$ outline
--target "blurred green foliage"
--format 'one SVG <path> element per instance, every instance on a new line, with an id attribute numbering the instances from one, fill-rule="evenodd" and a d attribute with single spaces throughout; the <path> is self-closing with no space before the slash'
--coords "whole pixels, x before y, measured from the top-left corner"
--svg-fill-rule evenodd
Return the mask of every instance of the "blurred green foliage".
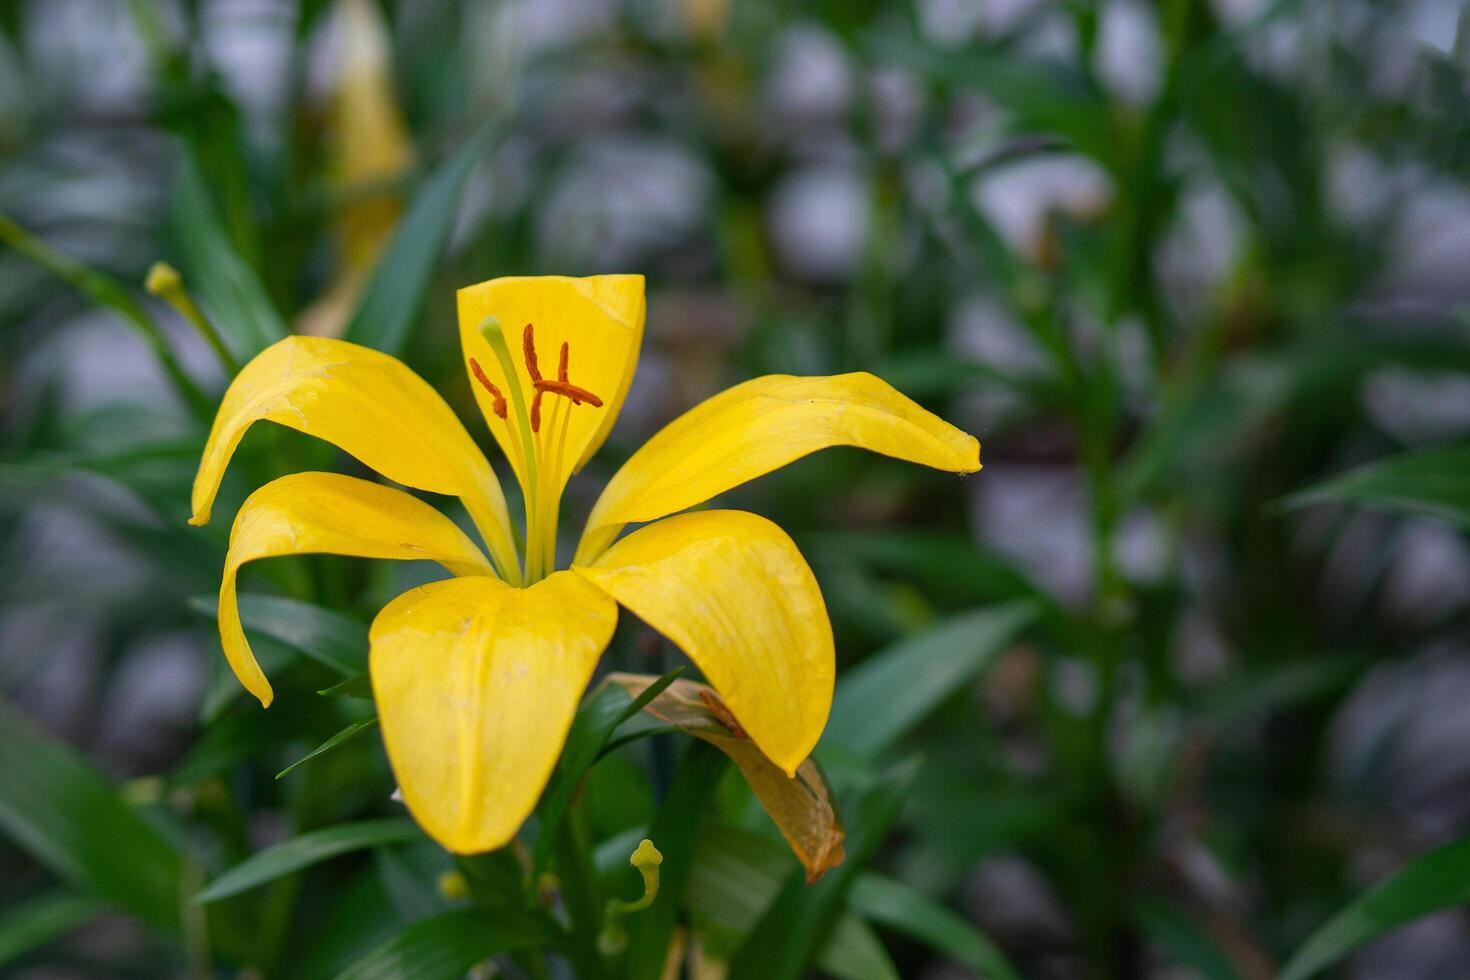
<path id="1" fill-rule="evenodd" d="M 366 184 L 346 182 L 333 98 L 334 3 L 64 2 L 0 6 L 0 750 L 0 967 L 56 975 L 454 976 L 491 957 L 513 976 L 598 969 L 561 944 L 560 910 L 525 901 L 522 865 L 506 852 L 462 864 L 468 901 L 436 886 L 456 865 L 401 818 L 363 679 L 368 616 L 429 572 L 312 556 L 251 568 L 241 609 L 279 700 L 263 713 L 225 670 L 210 621 L 227 526 L 186 527 L 192 471 L 227 370 L 318 311 L 349 338 L 400 354 L 473 419 L 454 329 L 453 289 L 500 274 L 642 272 L 650 279 L 645 361 L 593 487 L 651 430 L 722 385 L 762 373 L 870 370 L 982 438 L 986 470 L 964 481 L 839 449 L 729 496 L 789 528 L 818 572 L 837 631 L 841 671 L 833 718 L 818 752 L 847 811 L 849 862 L 811 888 L 745 787 L 712 748 L 663 729 L 632 739 L 615 691 L 590 698 L 525 848 L 558 872 L 570 905 L 634 890 L 626 856 L 646 831 L 666 854 L 663 897 L 629 922 L 628 976 L 656 976 L 671 936 L 740 976 L 939 977 L 945 964 L 989 976 L 1256 978 L 1329 969 L 1379 935 L 1467 898 L 1463 835 L 1470 821 L 1462 711 L 1470 585 L 1465 250 L 1467 152 L 1470 33 L 1451 4 L 1126 2 L 985 4 L 882 2 L 381 3 L 393 96 L 412 142 L 411 162 Z M 357 466 L 294 432 L 253 431 L 217 507 L 229 515 L 249 488 L 290 470 Z M 1470 927 L 1453 912 L 1441 931 L 1364 952 L 1381 976 L 1446 976 L 1470 953 Z M 218 331 L 226 359 L 140 286 L 154 259 L 172 261 Z M 662 674 L 683 659 L 625 620 L 608 663 Z M 353 268 L 351 215 L 390 213 L 372 264 Z M 595 859 L 585 866 L 550 847 L 561 822 Z"/>

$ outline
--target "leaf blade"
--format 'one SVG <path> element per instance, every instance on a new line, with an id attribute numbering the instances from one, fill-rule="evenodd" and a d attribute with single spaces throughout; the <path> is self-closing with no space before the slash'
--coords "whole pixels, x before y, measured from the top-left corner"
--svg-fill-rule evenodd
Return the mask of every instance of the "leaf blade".
<path id="1" fill-rule="evenodd" d="M 239 363 L 244 363 L 264 348 L 287 335 L 288 330 L 256 274 L 232 246 L 193 152 L 186 149 L 181 155 L 174 191 L 173 225 L 181 246 L 188 287 L 209 315 L 225 344 Z"/>
<path id="2" fill-rule="evenodd" d="M 1351 903 L 1321 927 L 1300 947 L 1283 968 L 1279 980 L 1304 980 L 1368 941 L 1407 923 L 1437 911 L 1470 902 L 1470 838 L 1461 838 L 1421 856 Z"/>
<path id="3" fill-rule="evenodd" d="M 1020 976 L 993 942 L 959 915 L 915 889 L 897 880 L 867 872 L 856 881 L 849 897 L 849 906 L 860 915 L 918 939 L 956 962 L 974 969 L 988 980 L 1020 980 Z"/>
<path id="4" fill-rule="evenodd" d="M 962 684 L 988 665 L 1003 648 L 1036 617 L 1038 610 L 1033 602 L 1020 601 L 964 613 L 896 643 L 846 673 L 837 688 L 822 745 L 837 747 L 861 758 L 872 758 L 888 747 Z M 896 700 L 895 692 L 902 693 L 902 700 Z"/>
<path id="5" fill-rule="evenodd" d="M 0 700 L 0 828 L 36 860 L 63 879 L 110 902 L 156 926 L 172 931 L 179 928 L 183 858 L 177 848 L 117 795 L 111 786 L 74 750 L 36 728 L 7 703 Z"/>
<path id="6" fill-rule="evenodd" d="M 337 975 L 336 980 L 450 980 L 465 973 L 476 964 L 500 953 L 544 943 L 547 937 L 544 929 L 530 917 L 499 915 L 492 917 L 477 909 L 465 909 L 447 912 L 409 925 L 395 936 Z"/>
<path id="7" fill-rule="evenodd" d="M 1323 502 L 1339 502 L 1426 515 L 1446 521 L 1464 529 L 1470 529 L 1470 446 L 1451 446 L 1426 449 L 1397 455 L 1360 467 L 1284 498 L 1281 507 L 1292 509 Z"/>
<path id="8" fill-rule="evenodd" d="M 422 839 L 423 834 L 412 821 L 404 818 L 385 818 L 337 825 L 308 833 L 257 852 L 215 878 L 194 900 L 202 904 L 221 900 L 339 855 L 384 845 L 405 843 Z"/>
<path id="9" fill-rule="evenodd" d="M 381 258 L 343 335 L 348 340 L 392 354 L 400 352 L 423 304 L 435 266 L 457 216 L 460 197 L 470 173 L 496 138 L 497 130 L 489 126 L 473 136 L 434 171 L 419 189 Z"/>
<path id="10" fill-rule="evenodd" d="M 10 909 L 0 920 L 0 966 L 7 964 L 37 948 L 63 936 L 106 909 L 102 903 L 93 897 L 57 891 L 40 895 Z"/>

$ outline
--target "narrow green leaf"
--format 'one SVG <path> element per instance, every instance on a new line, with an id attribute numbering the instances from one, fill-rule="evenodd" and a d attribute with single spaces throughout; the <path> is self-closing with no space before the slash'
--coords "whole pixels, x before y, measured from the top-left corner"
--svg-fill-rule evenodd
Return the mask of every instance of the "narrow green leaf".
<path id="1" fill-rule="evenodd" d="M 877 60 L 900 65 L 925 78 L 947 85 L 981 90 L 1007 110 L 1021 127 L 1048 130 L 1068 139 L 1076 149 L 1106 164 L 1117 152 L 1106 101 L 1083 72 L 1059 59 L 1038 56 L 1022 57 L 1003 50 L 992 43 L 981 41 L 958 47 L 938 47 L 908 33 L 874 29 L 865 36 L 865 45 Z"/>
<path id="2" fill-rule="evenodd" d="M 180 919 L 182 857 L 175 847 L 117 795 L 76 751 L 35 728 L 7 703 L 0 700 L 0 829 L 37 861 L 74 886 L 94 894 L 159 927 L 176 931 Z"/>
<path id="3" fill-rule="evenodd" d="M 755 925 L 731 961 L 728 980 L 794 980 L 801 975 L 831 933 L 859 871 L 870 861 L 901 807 L 918 767 L 918 760 L 910 760 L 893 769 L 865 793 L 857 808 L 843 808 L 850 814 L 846 861 L 809 887 L 800 868 L 790 875 L 772 904 Z"/>
<path id="4" fill-rule="evenodd" d="M 314 604 L 286 597 L 252 593 L 239 593 L 238 601 L 241 620 L 246 629 L 266 635 L 349 677 L 367 670 L 368 627 L 359 620 Z M 189 601 L 194 609 L 212 618 L 217 615 L 217 598 L 213 596 L 196 596 Z"/>
<path id="5" fill-rule="evenodd" d="M 326 697 L 349 697 L 368 700 L 373 698 L 370 675 L 365 671 L 349 677 L 342 681 L 327 688 L 316 691 L 320 695 Z"/>
<path id="6" fill-rule="evenodd" d="M 264 348 L 287 335 L 287 328 L 253 269 L 238 255 L 226 232 L 192 150 L 181 151 L 174 193 L 173 224 L 181 247 L 186 287 L 208 314 L 236 361 L 244 363 Z"/>
<path id="7" fill-rule="evenodd" d="M 1421 856 L 1351 903 L 1312 935 L 1295 953 L 1281 972 L 1279 980 L 1304 980 L 1374 938 L 1419 918 L 1441 910 L 1470 903 L 1470 838 L 1461 838 Z"/>
<path id="8" fill-rule="evenodd" d="M 602 684 L 579 709 L 573 720 L 559 761 L 538 808 L 539 826 L 532 852 L 533 879 L 545 868 L 555 842 L 556 831 L 586 770 L 593 764 L 619 725 L 635 715 L 679 676 L 685 669 L 681 666 L 661 677 L 634 700 L 617 684 Z"/>
<path id="9" fill-rule="evenodd" d="M 787 845 L 777 839 L 732 827 L 706 825 L 700 834 L 696 858 L 684 896 L 695 921 L 705 926 L 705 947 L 719 957 L 722 939 L 738 944 L 778 894 L 794 863 Z M 842 912 L 815 958 L 815 967 L 839 980 L 893 980 L 900 975 L 873 928 L 850 910 Z"/>
<path id="10" fill-rule="evenodd" d="M 1311 488 L 1293 494 L 1282 502 L 1284 507 L 1294 508 L 1316 503 L 1333 502 L 1357 504 L 1369 507 L 1429 515 L 1452 523 L 1463 529 L 1470 529 L 1470 446 L 1452 446 L 1420 450 L 1395 456 L 1361 467 Z"/>
<path id="11" fill-rule="evenodd" d="M 8 910 L 0 919 L 0 967 L 71 932 L 79 926 L 106 910 L 106 906 L 93 897 L 62 892 L 51 892 L 30 899 Z"/>
<path id="12" fill-rule="evenodd" d="M 660 895 L 653 905 L 630 920 L 627 971 L 630 980 L 655 980 L 662 976 L 668 948 L 679 913 L 679 900 L 690 877 L 704 812 L 720 778 L 727 769 L 727 759 L 718 749 L 702 741 L 692 739 L 680 761 L 648 834 L 664 856 L 661 872 Z"/>
<path id="13" fill-rule="evenodd" d="M 421 839 L 423 834 L 411 820 L 400 818 L 386 818 L 338 825 L 313 831 L 258 852 L 219 876 L 196 897 L 200 903 L 213 902 L 245 891 L 341 854 L 392 844 L 404 843 Z"/>
<path id="14" fill-rule="evenodd" d="M 421 186 L 382 257 L 343 336 L 348 340 L 394 354 L 399 354 L 421 309 L 438 259 L 453 226 L 464 185 L 471 171 L 497 137 L 498 129 L 483 129 L 440 164 Z"/>
<path id="15" fill-rule="evenodd" d="M 1034 602 L 1020 601 L 961 614 L 889 647 L 848 672 L 838 684 L 823 743 L 862 758 L 872 758 L 890 746 L 966 682 L 982 671 L 1038 614 Z"/>
<path id="16" fill-rule="evenodd" d="M 1145 935 L 1161 949 L 1162 953 L 1177 964 L 1195 971 L 1206 980 L 1243 980 L 1243 976 L 1217 941 L 1209 935 L 1179 906 L 1157 899 L 1142 901 L 1135 911 L 1135 916 Z"/>
<path id="17" fill-rule="evenodd" d="M 180 396 L 198 418 L 206 422 L 212 414 L 212 402 L 183 369 L 166 338 L 156 323 L 125 287 L 114 278 L 80 263 L 56 249 L 0 213 L 0 240 L 68 283 L 99 305 L 113 309 L 136 330 L 151 350 Z"/>
<path id="18" fill-rule="evenodd" d="M 307 754 L 294 762 L 278 773 L 275 778 L 279 780 L 299 767 L 351 739 L 362 732 L 374 727 L 379 723 L 376 716 L 352 723 L 332 736 Z"/>
<path id="19" fill-rule="evenodd" d="M 1020 976 L 993 942 L 963 918 L 912 887 L 896 880 L 872 873 L 861 875 L 854 885 L 848 900 L 849 907 L 858 914 L 917 939 L 955 962 L 975 970 L 979 976 L 988 980 L 1020 980 Z"/>
<path id="20" fill-rule="evenodd" d="M 409 925 L 390 940 L 338 975 L 336 980 L 449 980 L 462 976 L 478 963 L 501 953 L 547 943 L 549 937 L 544 927 L 530 916 L 490 915 L 480 909 L 464 909 L 447 912 Z"/>

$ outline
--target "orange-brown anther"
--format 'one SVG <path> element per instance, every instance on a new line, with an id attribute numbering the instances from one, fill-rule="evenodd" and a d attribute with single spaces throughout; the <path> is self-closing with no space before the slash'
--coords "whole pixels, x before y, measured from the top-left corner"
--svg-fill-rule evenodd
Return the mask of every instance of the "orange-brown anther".
<path id="1" fill-rule="evenodd" d="M 599 396 L 581 387 L 565 382 L 543 379 L 535 382 L 534 386 L 538 395 L 543 392 L 558 394 L 571 399 L 574 403 L 579 405 L 585 402 L 595 407 L 601 407 L 603 403 Z"/>
<path id="2" fill-rule="evenodd" d="M 491 382 L 479 364 L 474 358 L 470 358 L 469 362 L 472 373 L 477 381 L 493 396 L 493 413 L 502 420 L 507 420 L 507 404 L 505 398 L 497 386 Z"/>
<path id="3" fill-rule="evenodd" d="M 530 414 L 530 425 L 533 432 L 539 433 L 541 417 L 542 396 L 547 393 L 559 395 L 571 399 L 574 405 L 589 404 L 595 407 L 601 407 L 603 403 L 600 397 L 585 389 L 570 383 L 568 375 L 569 367 L 569 343 L 563 342 L 560 349 L 557 381 L 546 379 L 541 375 L 535 345 L 533 324 L 528 323 L 523 332 L 523 352 L 526 365 L 534 390 Z"/>
<path id="4" fill-rule="evenodd" d="M 535 348 L 533 324 L 527 323 L 523 332 L 523 353 L 528 372 L 533 382 L 542 380 L 542 376 L 539 370 L 538 360 Z"/>
<path id="5" fill-rule="evenodd" d="M 569 367 L 569 342 L 563 342 L 561 346 L 558 371 L 558 380 L 564 384 L 569 384 L 569 379 L 568 373 Z M 576 394 L 570 394 L 574 405 L 578 405 L 582 404 L 582 399 Z"/>

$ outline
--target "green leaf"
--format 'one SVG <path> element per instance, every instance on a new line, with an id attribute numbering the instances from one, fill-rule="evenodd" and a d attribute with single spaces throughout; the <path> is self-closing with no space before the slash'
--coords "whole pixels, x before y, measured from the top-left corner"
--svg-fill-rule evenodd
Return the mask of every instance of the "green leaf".
<path id="1" fill-rule="evenodd" d="M 1191 969 L 1207 980 L 1242 980 L 1243 976 L 1217 941 L 1212 937 L 1181 908 L 1158 899 L 1147 899 L 1135 910 L 1135 915 L 1144 933 L 1171 960 L 1178 965 Z"/>
<path id="2" fill-rule="evenodd" d="M 38 862 L 79 889 L 86 890 L 159 927 L 176 931 L 180 920 L 182 858 L 178 850 L 134 810 L 75 751 L 34 727 L 6 702 L 0 700 L 0 828 Z"/>
<path id="3" fill-rule="evenodd" d="M 65 935 L 106 910 L 105 905 L 93 897 L 63 892 L 51 892 L 30 899 L 8 910 L 0 919 L 0 966 L 13 961 L 31 951 Z"/>
<path id="4" fill-rule="evenodd" d="M 409 925 L 390 940 L 338 975 L 336 980 L 450 980 L 463 975 L 478 963 L 501 953 L 547 943 L 550 938 L 542 925 L 530 917 L 498 913 L 492 916 L 477 908 L 447 912 Z"/>
<path id="5" fill-rule="evenodd" d="M 244 363 L 264 348 L 288 335 L 288 330 L 253 269 L 238 255 L 226 232 L 193 152 L 186 149 L 181 153 L 174 193 L 173 223 L 181 247 L 186 286 L 208 314 L 227 347 L 239 363 Z"/>
<path id="6" fill-rule="evenodd" d="M 993 942 L 959 915 L 910 886 L 896 880 L 868 872 L 857 880 L 848 899 L 849 907 L 858 914 L 919 940 L 951 960 L 974 970 L 982 977 L 991 980 L 1020 980 L 1020 976 Z"/>
<path id="7" fill-rule="evenodd" d="M 844 675 L 837 688 L 823 743 L 862 758 L 872 758 L 890 746 L 956 690 L 980 672 L 1037 616 L 1037 606 L 1027 600 L 960 614 L 877 653 Z"/>
<path id="8" fill-rule="evenodd" d="M 750 930 L 778 893 L 792 866 L 792 857 L 781 841 L 735 827 L 708 827 L 700 834 L 699 845 L 685 897 L 708 949 L 719 957 L 719 943 L 727 932 L 735 945 Z M 872 927 L 850 911 L 842 912 L 814 961 L 823 972 L 841 980 L 892 980 L 900 975 Z"/>
<path id="9" fill-rule="evenodd" d="M 1316 503 L 1337 502 L 1363 505 L 1368 507 L 1429 515 L 1452 523 L 1463 529 L 1470 529 L 1470 445 L 1420 450 L 1395 456 L 1361 467 L 1311 488 L 1293 494 L 1283 501 L 1283 507 L 1294 508 Z"/>
<path id="10" fill-rule="evenodd" d="M 349 697 L 367 700 L 372 700 L 373 696 L 369 672 L 363 671 L 327 688 L 316 691 L 320 695 L 326 697 Z"/>
<path id="11" fill-rule="evenodd" d="M 845 810 L 850 814 L 846 861 L 809 887 L 800 868 L 788 877 L 777 897 L 749 933 L 731 961 L 728 980 L 794 980 L 801 975 L 831 933 L 859 871 L 870 861 L 903 803 L 919 764 L 911 759 L 892 770 L 867 791 L 857 807 Z"/>
<path id="12" fill-rule="evenodd" d="M 538 808 L 539 826 L 532 852 L 533 880 L 545 868 L 555 842 L 556 833 L 584 773 L 596 760 L 618 726 L 639 712 L 683 672 L 682 666 L 666 674 L 644 691 L 637 699 L 633 699 L 617 684 L 600 685 L 580 708 L 573 720 L 559 761 Z"/>
<path id="13" fill-rule="evenodd" d="M 1304 980 L 1372 939 L 1414 920 L 1441 910 L 1470 903 L 1470 838 L 1462 838 L 1432 851 L 1412 861 L 1388 879 L 1354 901 L 1313 934 L 1292 957 L 1281 972 L 1279 980 Z"/>
<path id="14" fill-rule="evenodd" d="M 253 593 L 239 593 L 238 601 L 241 620 L 246 629 L 269 636 L 349 678 L 367 670 L 368 627 L 352 617 L 304 601 L 278 596 Z M 189 601 L 196 611 L 213 618 L 217 615 L 218 602 L 215 596 L 196 596 Z"/>
<path id="15" fill-rule="evenodd" d="M 674 774 L 648 834 L 664 856 L 661 868 L 660 896 L 651 907 L 631 919 L 629 923 L 628 965 L 627 974 L 633 980 L 655 980 L 662 976 L 670 941 L 679 916 L 678 900 L 684 893 L 691 874 L 702 821 L 720 778 L 726 771 L 727 759 L 721 752 L 705 742 L 692 739 Z"/>
<path id="16" fill-rule="evenodd" d="M 386 818 L 338 825 L 313 831 L 258 852 L 219 876 L 196 897 L 200 903 L 213 902 L 248 890 L 270 881 L 345 853 L 423 839 L 423 834 L 411 820 L 400 818 Z"/>
<path id="17" fill-rule="evenodd" d="M 68 283 L 99 305 L 109 307 L 122 316 L 147 344 L 183 400 L 197 418 L 206 422 L 212 415 L 212 402 L 183 369 L 166 337 L 153 319 L 119 281 L 99 271 L 83 265 L 45 242 L 0 213 L 0 240 Z"/>
<path id="18" fill-rule="evenodd" d="M 454 224 L 463 187 L 471 171 L 497 137 L 499 131 L 492 127 L 480 131 L 448 158 L 423 183 L 380 260 L 344 333 L 345 339 L 396 355 L 401 351 L 421 308 L 440 254 Z"/>
<path id="19" fill-rule="evenodd" d="M 280 779 L 306 763 L 346 742 L 367 729 L 375 727 L 379 723 L 376 715 L 370 718 L 351 723 L 301 758 L 297 760 L 278 773 L 275 778 Z"/>
<path id="20" fill-rule="evenodd" d="M 1106 101 L 1083 72 L 1057 58 L 1022 57 L 1005 52 L 990 42 L 977 42 L 958 47 L 939 47 L 905 33 L 886 29 L 869 31 L 865 39 L 867 48 L 878 60 L 897 64 L 925 78 L 947 85 L 981 90 L 1011 114 L 1022 128 L 1049 130 L 1070 140 L 1075 148 L 1106 165 L 1118 152 Z"/>

